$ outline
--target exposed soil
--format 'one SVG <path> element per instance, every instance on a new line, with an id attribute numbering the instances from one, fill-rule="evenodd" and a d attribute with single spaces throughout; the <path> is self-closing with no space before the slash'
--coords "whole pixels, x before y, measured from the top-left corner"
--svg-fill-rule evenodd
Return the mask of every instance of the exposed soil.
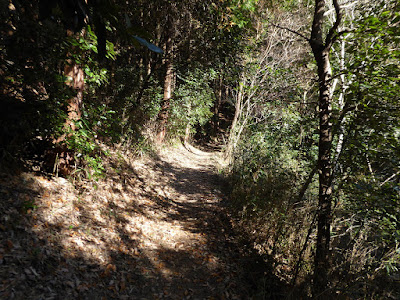
<path id="1" fill-rule="evenodd" d="M 204 152 L 190 146 L 165 149 L 153 158 L 130 159 L 128 155 L 114 152 L 106 161 L 106 177 L 96 183 L 83 181 L 73 183 L 63 178 L 48 178 L 30 173 L 23 173 L 18 175 L 0 174 L 0 299 L 248 299 L 250 294 L 249 278 L 253 275 L 243 268 L 244 259 L 239 252 L 236 238 L 233 233 L 221 190 L 223 183 L 216 171 L 217 152 Z"/>

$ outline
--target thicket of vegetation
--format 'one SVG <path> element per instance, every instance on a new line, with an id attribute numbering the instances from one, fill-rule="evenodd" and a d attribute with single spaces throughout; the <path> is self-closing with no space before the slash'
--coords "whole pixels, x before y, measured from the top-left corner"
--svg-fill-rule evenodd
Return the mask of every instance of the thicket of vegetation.
<path id="1" fill-rule="evenodd" d="M 305 1 L 295 7 L 299 14 L 293 14 L 293 5 L 269 13 L 269 21 L 260 37 L 262 44 L 244 56 L 244 70 L 236 98 L 239 107 L 238 122 L 232 129 L 233 160 L 231 176 L 233 189 L 232 193 L 238 207 L 242 209 L 244 227 L 257 232 L 254 236 L 261 249 L 273 259 L 275 271 L 294 286 L 312 281 L 317 282 L 316 276 L 329 278 L 322 290 L 318 287 L 314 293 L 325 298 L 328 294 L 353 298 L 375 298 L 398 297 L 390 292 L 396 289 L 399 263 L 399 142 L 399 96 L 398 34 L 399 8 L 397 3 L 390 1 L 370 2 L 366 1 L 332 2 L 340 7 L 341 21 L 335 29 L 339 33 L 329 52 L 332 73 L 328 79 L 329 105 L 329 120 L 331 124 L 330 173 L 329 187 L 332 194 L 329 203 L 331 211 L 324 211 L 317 200 L 319 191 L 317 175 L 323 172 L 320 162 L 321 145 L 318 116 L 322 112 L 318 90 L 322 80 L 318 75 L 316 63 L 307 44 L 311 22 L 303 22 L 312 18 L 314 3 Z M 315 253 L 321 230 L 316 230 L 319 219 L 325 212 L 330 223 L 328 268 L 323 268 L 324 275 L 317 271 Z M 326 36 L 339 17 L 337 8 L 331 5 L 324 11 Z"/>
<path id="2" fill-rule="evenodd" d="M 396 0 L 315 1 L 303 0 L 150 1 L 84 0 L 34 1 L 0 0 L 1 33 L 0 56 L 1 95 L 0 130 L 0 168 L 4 171 L 18 166 L 67 176 L 95 178 L 104 175 L 102 143 L 140 153 L 170 140 L 195 138 L 220 144 L 229 163 L 226 173 L 231 184 L 231 200 L 242 225 L 259 250 L 273 266 L 275 275 L 305 297 L 399 298 L 400 236 L 400 101 L 400 6 Z M 269 292 L 261 278 L 258 295 L 268 298 Z"/>

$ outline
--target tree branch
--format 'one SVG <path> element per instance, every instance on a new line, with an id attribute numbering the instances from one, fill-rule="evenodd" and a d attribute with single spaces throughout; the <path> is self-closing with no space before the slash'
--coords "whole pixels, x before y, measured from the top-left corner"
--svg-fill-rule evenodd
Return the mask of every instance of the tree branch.
<path id="1" fill-rule="evenodd" d="M 342 18 L 342 14 L 341 9 L 339 5 L 338 0 L 333 0 L 333 4 L 335 9 L 336 15 L 336 20 L 334 24 L 330 29 L 326 38 L 325 48 L 329 49 L 338 37 L 338 33 L 336 32 L 341 22 Z"/>
<path id="2" fill-rule="evenodd" d="M 349 3 L 342 3 L 342 4 L 341 8 L 344 9 L 344 8 L 348 8 L 357 4 L 360 1 L 356 0 L 358 1 L 355 1 L 351 3 L 347 2 Z M 331 13 L 334 9 L 335 8 L 331 9 L 325 12 L 325 15 L 327 15 Z"/>
<path id="3" fill-rule="evenodd" d="M 272 26 L 285 30 L 286 30 L 299 36 L 308 42 L 309 42 L 309 38 L 308 38 L 302 34 L 296 31 L 289 28 L 285 27 L 272 23 L 271 24 Z"/>
<path id="4" fill-rule="evenodd" d="M 396 176 L 400 174 L 400 171 L 397 172 L 393 174 L 380 184 L 379 187 L 381 187 L 392 179 L 396 177 Z"/>
<path id="5" fill-rule="evenodd" d="M 316 163 L 313 168 L 308 177 L 306 181 L 303 185 L 300 191 L 298 196 L 293 205 L 295 205 L 301 202 L 302 201 L 305 194 L 308 188 L 311 183 L 313 178 L 316 173 L 318 168 L 318 164 Z"/>
<path id="6" fill-rule="evenodd" d="M 308 230 L 303 246 L 299 254 L 299 256 L 298 260 L 296 264 L 294 275 L 292 279 L 291 286 L 294 287 L 296 283 L 297 278 L 299 273 L 303 255 L 305 251 L 307 248 L 310 237 L 315 227 L 315 223 L 317 219 L 317 210 L 314 214 L 313 219 Z"/>
<path id="7" fill-rule="evenodd" d="M 340 124 L 343 120 L 347 113 L 358 109 L 359 105 L 357 104 L 358 105 L 350 106 L 345 106 L 341 112 L 340 113 L 340 114 L 338 118 L 338 124 Z"/>

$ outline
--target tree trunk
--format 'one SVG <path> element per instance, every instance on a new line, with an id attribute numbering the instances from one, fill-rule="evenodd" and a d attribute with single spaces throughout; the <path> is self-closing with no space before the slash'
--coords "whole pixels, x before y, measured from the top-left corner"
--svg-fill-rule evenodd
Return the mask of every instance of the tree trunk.
<path id="1" fill-rule="evenodd" d="M 83 101 L 84 83 L 84 71 L 79 65 L 72 61 L 68 61 L 64 67 L 64 75 L 67 79 L 65 83 L 66 85 L 71 87 L 76 91 L 76 95 L 68 100 L 68 113 L 64 125 L 64 130 L 68 131 L 69 130 L 75 131 L 77 129 L 74 123 L 81 118 L 81 110 Z M 74 156 L 71 150 L 66 147 L 65 140 L 68 134 L 64 134 L 53 141 L 56 146 L 45 154 L 45 165 L 57 175 L 60 173 L 65 176 L 70 173 L 74 162 Z M 70 36 L 73 34 L 70 30 L 66 33 Z"/>
<path id="2" fill-rule="evenodd" d="M 318 68 L 319 98 L 319 147 L 318 160 L 319 190 L 317 220 L 317 235 L 313 289 L 314 298 L 320 297 L 327 290 L 328 284 L 328 280 L 330 252 L 330 231 L 332 215 L 332 163 L 331 161 L 332 139 L 331 105 L 332 99 L 331 90 L 332 73 L 329 55 L 331 47 L 337 37 L 337 29 L 341 21 L 341 17 L 340 8 L 337 0 L 333 0 L 337 18 L 334 24 L 330 29 L 324 41 L 324 16 L 326 8 L 325 0 L 315 0 L 315 9 L 311 35 L 309 42 Z"/>
<path id="3" fill-rule="evenodd" d="M 331 217 L 331 201 L 332 197 L 331 176 L 332 172 L 331 163 L 332 137 L 331 108 L 330 86 L 331 70 L 328 51 L 322 51 L 322 53 L 314 53 L 317 61 L 319 72 L 319 125 L 320 123 L 319 136 L 318 171 L 319 175 L 319 190 L 318 211 L 317 240 L 315 260 L 314 283 L 315 290 L 318 295 L 326 289 L 328 282 L 329 260 L 330 235 Z"/>
<path id="4" fill-rule="evenodd" d="M 67 127 L 68 125 L 72 130 L 76 130 L 74 122 L 81 118 L 81 110 L 83 98 L 84 84 L 84 73 L 81 67 L 74 63 L 69 63 L 64 68 L 64 74 L 69 80 L 65 83 L 69 86 L 73 87 L 76 91 L 76 96 L 68 100 L 68 118 L 66 122 Z"/>
<path id="5" fill-rule="evenodd" d="M 187 123 L 187 125 L 185 131 L 184 144 L 187 145 L 189 143 L 190 139 L 190 130 L 191 128 L 190 123 Z"/>
<path id="6" fill-rule="evenodd" d="M 157 136 L 157 143 L 162 144 L 166 134 L 166 129 L 168 121 L 169 112 L 170 106 L 170 102 L 172 95 L 173 72 L 173 67 L 172 60 L 168 60 L 166 67 L 166 72 L 164 80 L 164 94 L 160 112 L 158 116 L 158 127 L 159 125 Z"/>
<path id="7" fill-rule="evenodd" d="M 239 89 L 237 94 L 236 97 L 235 112 L 231 127 L 228 141 L 227 148 L 225 152 L 225 158 L 229 160 L 230 160 L 233 153 L 235 146 L 236 148 L 236 143 L 237 139 L 236 138 L 237 128 L 240 116 L 242 112 L 243 100 L 243 93 L 244 79 L 242 84 L 242 80 L 239 84 Z"/>
<path id="8" fill-rule="evenodd" d="M 76 128 L 74 122 L 81 118 L 81 110 L 83 99 L 83 94 L 85 85 L 84 82 L 84 71 L 79 65 L 69 59 L 64 67 L 64 75 L 67 79 L 65 83 L 68 86 L 72 87 L 76 91 L 76 95 L 68 100 L 68 116 L 64 126 L 66 129 L 70 128 L 74 131 Z M 59 143 L 65 141 L 65 135 L 61 136 L 54 142 Z M 68 36 L 72 36 L 73 32 L 68 29 L 67 34 Z"/>
<path id="9" fill-rule="evenodd" d="M 223 81 L 222 75 L 219 75 L 219 78 L 215 80 L 217 92 L 216 93 L 216 100 L 214 103 L 214 108 L 213 127 L 213 134 L 216 139 L 218 138 L 218 132 L 220 124 L 219 113 L 222 101 L 222 97 Z"/>
<path id="10" fill-rule="evenodd" d="M 337 172 L 339 168 L 339 159 L 341 155 L 344 143 L 345 137 L 345 130 L 346 116 L 344 113 L 345 103 L 345 97 L 346 91 L 353 80 L 346 81 L 346 78 L 344 74 L 345 70 L 345 49 L 346 37 L 341 40 L 340 51 L 337 56 L 338 56 L 340 68 L 341 76 L 340 74 L 341 88 L 340 94 L 338 100 L 338 106 L 340 114 L 344 114 L 343 118 L 339 120 L 338 135 L 338 140 L 336 145 L 335 156 L 333 160 L 333 178 Z M 334 91 L 332 90 L 331 95 Z"/>
<path id="11" fill-rule="evenodd" d="M 166 131 L 168 120 L 170 105 L 170 101 L 172 96 L 174 79 L 173 62 L 173 49 L 171 24 L 168 33 L 169 35 L 166 42 L 165 47 L 165 63 L 166 69 L 164 79 L 164 89 L 163 100 L 161 105 L 161 109 L 158 115 L 158 127 L 156 141 L 157 143 L 162 144 L 166 135 Z"/>

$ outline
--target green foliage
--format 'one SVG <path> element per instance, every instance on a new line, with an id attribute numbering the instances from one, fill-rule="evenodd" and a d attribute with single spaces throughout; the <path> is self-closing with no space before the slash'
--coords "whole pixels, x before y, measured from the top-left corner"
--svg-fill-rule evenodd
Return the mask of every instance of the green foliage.
<path id="1" fill-rule="evenodd" d="M 251 210 L 266 210 L 276 207 L 284 207 L 283 203 L 288 204 L 293 198 L 298 186 L 301 182 L 301 178 L 305 175 L 303 171 L 308 161 L 302 161 L 302 153 L 299 142 L 298 135 L 300 133 L 301 121 L 300 116 L 293 106 L 281 107 L 278 109 L 274 109 L 274 105 L 265 104 L 265 118 L 263 123 L 255 123 L 249 126 L 244 138 L 242 138 L 235 156 L 232 173 L 233 198 L 240 203 L 241 207 L 250 205 Z"/>
<path id="2" fill-rule="evenodd" d="M 186 127 L 188 126 L 192 129 L 197 126 L 202 126 L 208 122 L 212 116 L 211 108 L 214 104 L 215 98 L 213 91 L 210 85 L 212 80 L 216 75 L 214 70 L 203 71 L 199 69 L 196 69 L 192 72 L 188 72 L 182 76 L 178 76 L 179 84 L 174 94 L 175 94 L 171 104 L 171 109 L 169 129 L 174 134 L 182 136 L 185 134 Z"/>
<path id="3" fill-rule="evenodd" d="M 342 163 L 346 166 L 346 174 L 351 175 L 351 180 L 347 180 L 346 185 L 353 181 L 354 185 L 364 188 L 352 188 L 350 194 L 362 196 L 369 204 L 368 195 L 376 194 L 376 200 L 381 199 L 381 204 L 385 203 L 384 199 L 388 196 L 391 200 L 396 199 L 392 180 L 380 186 L 372 182 L 383 182 L 393 174 L 397 172 L 400 164 L 400 141 L 398 133 L 400 126 L 400 108 L 399 103 L 400 87 L 398 83 L 400 79 L 400 66 L 398 62 L 400 58 L 399 39 L 400 30 L 395 23 L 400 19 L 400 15 L 394 6 L 392 11 L 378 5 L 376 14 L 363 17 L 358 21 L 355 36 L 358 43 L 351 44 L 348 50 L 352 55 L 352 60 L 347 69 L 354 79 L 349 88 L 349 92 L 346 96 L 348 100 L 348 105 L 354 105 L 358 109 L 349 115 L 349 125 L 347 145 L 349 151 L 344 155 Z M 393 210 L 396 206 L 389 205 Z"/>
<path id="4" fill-rule="evenodd" d="M 350 284 L 344 288 L 344 282 L 377 286 L 365 292 L 366 298 L 375 293 L 383 298 L 391 286 L 391 276 L 398 276 L 399 264 L 399 181 L 400 151 L 399 80 L 400 76 L 399 51 L 398 3 L 394 1 L 380 1 L 369 5 L 364 13 L 353 25 L 356 30 L 345 41 L 345 67 L 332 55 L 334 74 L 343 74 L 345 80 L 335 92 L 332 119 L 335 123 L 335 146 L 339 146 L 339 134 L 344 146 L 336 160 L 334 185 L 335 199 L 335 216 L 338 221 L 334 223 L 332 233 L 334 265 L 331 276 L 333 288 L 351 290 Z M 315 163 L 317 154 L 315 113 L 312 106 L 288 105 L 286 101 L 302 103 L 302 89 L 290 84 L 295 76 L 280 66 L 274 65 L 274 55 L 268 60 L 269 68 L 261 66 L 251 57 L 254 48 L 250 47 L 245 66 L 246 74 L 262 74 L 262 84 L 252 84 L 251 75 L 242 81 L 245 106 L 251 94 L 251 113 L 235 155 L 231 177 L 233 200 L 239 209 L 244 209 L 250 217 L 264 215 L 266 220 L 261 228 L 276 235 L 272 242 L 266 233 L 265 244 L 274 253 L 289 257 L 300 251 L 311 222 L 318 188 L 312 180 L 303 200 L 293 208 L 291 204 Z M 312 247 L 305 245 L 299 259 L 300 274 L 312 271 Z M 344 91 L 344 107 L 338 104 L 336 96 Z M 297 1 L 285 1 L 286 9 L 290 9 Z M 307 219 L 301 220 L 300 210 L 308 215 Z M 293 257 L 286 266 L 293 267 Z M 303 102 L 313 102 L 311 97 Z M 302 236 L 297 239 L 292 236 L 297 235 Z"/>
<path id="5" fill-rule="evenodd" d="M 232 26 L 237 26 L 240 28 L 242 28 L 249 24 L 250 19 L 248 15 L 256 10 L 258 0 L 231 0 L 227 9 L 228 14 L 226 14 L 230 17 L 230 21 L 229 25 Z"/>
<path id="6" fill-rule="evenodd" d="M 133 3 L 101 1 L 97 7 L 89 6 L 87 14 L 104 24 L 107 32 L 106 60 L 98 61 L 98 28 L 87 25 L 81 32 L 66 38 L 66 30 L 61 21 L 64 15 L 59 6 L 53 11 L 54 19 L 38 20 L 37 2 L 1 0 L 0 86 L 2 91 L 2 105 L 0 123 L 0 159 L 17 157 L 38 140 L 51 141 L 65 134 L 67 147 L 75 154 L 76 172 L 94 180 L 105 174 L 102 158 L 107 155 L 101 148 L 102 143 L 120 143 L 137 154 L 153 149 L 145 133 L 152 133 L 163 97 L 165 67 L 161 56 L 138 44 L 133 35 L 142 36 L 161 47 L 170 39 L 173 44 L 173 66 L 177 75 L 168 122 L 169 135 L 176 137 L 206 126 L 212 116 L 217 78 L 224 81 L 218 84 L 227 88 L 220 100 L 227 106 L 238 99 L 241 111 L 233 132 L 236 136 L 233 163 L 231 167 L 232 199 L 237 209 L 250 217 L 257 216 L 262 224 L 259 243 L 276 260 L 275 271 L 287 280 L 291 275 L 298 260 L 304 275 L 312 271 L 312 233 L 308 244 L 306 239 L 315 211 L 316 182 L 312 181 L 304 197 L 298 201 L 298 193 L 315 164 L 317 153 L 317 108 L 314 103 L 316 90 L 311 88 L 315 66 L 298 41 L 290 32 L 267 26 L 267 19 L 276 17 L 277 24 L 303 32 L 304 17 L 295 18 L 312 7 L 313 1 L 286 0 L 280 1 L 234 0 L 214 2 L 188 1 L 137 1 Z M 345 65 L 339 59 L 332 64 L 339 82 L 334 98 L 332 119 L 335 125 L 335 146 L 339 145 L 339 135 L 343 138 L 343 148 L 335 163 L 334 197 L 336 222 L 333 230 L 334 260 L 339 269 L 337 278 L 355 279 L 367 286 L 379 272 L 398 277 L 400 256 L 400 205 L 399 182 L 400 150 L 400 25 L 399 3 L 393 0 L 361 1 L 355 13 L 358 17 L 349 27 L 355 28 L 345 40 Z M 85 73 L 85 88 L 80 119 L 75 122 L 76 130 L 65 130 L 68 100 L 77 95 L 76 91 L 66 85 L 62 75 L 65 64 L 79 65 Z M 335 98 L 344 92 L 344 108 Z M 34 203 L 26 202 L 24 210 L 35 208 Z M 169 31 L 167 24 L 172 21 L 173 29 Z M 345 290 L 339 281 L 337 290 Z M 365 298 L 373 294 L 365 292 Z"/>
<path id="7" fill-rule="evenodd" d="M 85 73 L 85 82 L 90 90 L 94 91 L 94 89 L 108 83 L 108 70 L 100 67 L 97 56 L 98 52 L 97 47 L 97 37 L 89 24 L 84 32 L 86 33 L 78 37 L 72 36 L 70 37 L 65 44 L 65 50 L 67 53 L 67 63 L 73 63 L 81 65 Z M 114 44 L 107 40 L 106 45 L 106 58 L 112 60 L 116 59 L 117 55 L 114 49 Z"/>
<path id="8" fill-rule="evenodd" d="M 86 171 L 87 178 L 90 180 L 91 179 L 97 180 L 98 178 L 105 177 L 105 169 L 102 163 L 102 160 L 100 156 L 94 157 L 86 155 L 83 159 L 88 169 Z"/>
<path id="9" fill-rule="evenodd" d="M 336 194 L 337 207 L 336 216 L 342 220 L 348 220 L 345 226 L 348 232 L 332 239 L 336 244 L 350 237 L 350 241 L 339 251 L 343 256 L 339 255 L 336 262 L 347 276 L 347 281 L 362 282 L 377 287 L 376 296 L 385 298 L 384 291 L 390 287 L 390 277 L 381 273 L 398 274 L 399 269 L 398 248 L 400 235 L 400 196 L 398 187 L 400 159 L 400 141 L 398 133 L 400 126 L 399 86 L 400 72 L 399 26 L 395 23 L 400 20 L 397 1 L 375 1 L 377 2 L 365 4 L 358 19 L 354 21 L 355 31 L 351 33 L 351 40 L 346 38 L 346 64 L 344 72 L 349 85 L 346 89 L 345 98 L 346 104 L 342 112 L 342 133 L 344 137 L 343 150 L 335 167 L 337 171 Z"/>
<path id="10" fill-rule="evenodd" d="M 85 66 L 84 71 L 86 76 L 85 78 L 85 82 L 91 84 L 95 84 L 99 86 L 103 83 L 107 83 L 108 81 L 107 74 L 107 70 L 103 68 L 103 69 L 98 70 L 98 72 L 97 73 L 92 70 L 87 66 Z"/>
<path id="11" fill-rule="evenodd" d="M 153 119 L 157 116 L 161 108 L 161 101 L 163 98 L 163 88 L 161 84 L 158 80 L 152 79 L 149 84 L 149 86 L 144 93 L 143 97 L 142 104 L 138 109 L 141 111 L 144 116 L 142 118 L 146 120 Z M 142 121 L 137 120 L 139 124 L 143 123 L 143 119 Z M 132 99 L 133 105 L 135 105 L 134 100 L 136 99 Z"/>
<path id="12" fill-rule="evenodd" d="M 101 157 L 107 154 L 99 147 L 99 137 L 106 137 L 109 142 L 119 141 L 120 133 L 117 124 L 119 124 L 119 119 L 115 117 L 115 111 L 110 109 L 104 104 L 101 105 L 87 101 L 83 109 L 81 119 L 75 122 L 76 130 L 68 129 L 66 141 L 68 148 L 74 152 L 77 161 L 81 161 L 88 170 L 86 170 L 88 176 L 96 179 L 97 178 L 103 176 L 104 168 L 101 161 Z"/>
<path id="13" fill-rule="evenodd" d="M 79 64 L 84 71 L 85 75 L 85 100 L 81 108 L 82 117 L 75 122 L 76 130 L 72 130 L 68 126 L 66 136 L 67 147 L 75 153 L 75 160 L 81 163 L 80 168 L 84 169 L 87 177 L 96 179 L 103 176 L 104 168 L 101 161 L 101 156 L 105 154 L 98 145 L 98 137 L 107 137 L 107 141 L 118 141 L 121 131 L 119 118 L 114 117 L 116 112 L 100 100 L 97 96 L 98 89 L 103 88 L 109 83 L 108 72 L 105 68 L 101 68 L 97 59 L 97 37 L 89 24 L 82 35 L 77 36 L 71 36 L 64 44 L 64 50 L 67 55 L 67 63 Z M 113 44 L 107 40 L 107 49 L 106 58 L 113 60 L 117 59 Z"/>
<path id="14" fill-rule="evenodd" d="M 28 199 L 30 200 L 25 200 L 22 205 L 22 210 L 26 213 L 31 210 L 33 210 L 37 209 L 37 205 L 35 204 L 35 200 L 33 199 Z"/>
<path id="15" fill-rule="evenodd" d="M 311 171 L 310 156 L 313 163 L 316 154 L 316 148 L 306 142 L 304 138 L 300 138 L 305 125 L 296 105 L 280 104 L 268 103 L 263 103 L 263 112 L 264 118 L 262 122 L 253 120 L 247 128 L 237 148 L 231 172 L 229 177 L 232 190 L 230 197 L 235 208 L 239 212 L 246 232 L 255 242 L 259 250 L 269 257 L 269 261 L 273 266 L 273 272 L 283 281 L 288 282 L 292 280 L 296 269 L 304 276 L 313 272 L 311 244 L 306 241 L 309 229 L 313 222 L 315 207 L 315 201 L 318 190 L 317 185 L 312 182 L 301 202 L 297 202 L 300 188 Z M 261 294 L 269 287 L 261 286 L 257 292 Z M 302 250 L 305 243 L 307 248 Z M 301 264 L 297 268 L 298 260 Z"/>
<path id="16" fill-rule="evenodd" d="M 379 232 L 379 238 L 375 241 L 381 244 L 381 247 L 386 247 L 395 245 L 400 242 L 400 221 L 398 218 L 400 215 L 400 196 L 397 184 L 391 183 L 387 183 L 381 186 L 375 183 L 372 179 L 363 178 L 355 184 L 351 183 L 345 186 L 344 188 L 348 193 L 348 195 L 356 196 L 359 198 L 348 198 L 346 202 L 346 209 L 355 213 L 360 218 L 364 220 L 372 221 L 373 230 L 377 235 Z"/>

